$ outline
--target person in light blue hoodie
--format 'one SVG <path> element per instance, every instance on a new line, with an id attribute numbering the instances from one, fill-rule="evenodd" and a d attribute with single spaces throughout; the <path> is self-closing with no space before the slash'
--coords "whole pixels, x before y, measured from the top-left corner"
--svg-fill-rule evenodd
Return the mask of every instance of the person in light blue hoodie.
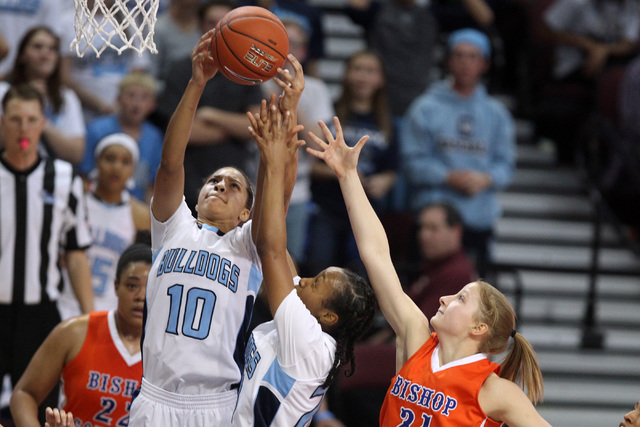
<path id="1" fill-rule="evenodd" d="M 510 184 L 515 166 L 515 133 L 513 120 L 509 112 L 496 100 L 490 96 L 481 81 L 483 74 L 489 69 L 490 47 L 489 39 L 481 32 L 471 29 L 462 29 L 452 33 L 448 40 L 448 54 L 447 63 L 451 77 L 433 84 L 410 105 L 400 131 L 400 148 L 402 165 L 409 185 L 411 208 L 417 212 L 423 207 L 435 201 L 446 201 L 455 206 L 462 215 L 465 227 L 463 242 L 466 250 L 475 260 L 478 273 L 484 277 L 491 257 L 490 249 L 492 240 L 494 223 L 501 213 L 496 193 Z"/>

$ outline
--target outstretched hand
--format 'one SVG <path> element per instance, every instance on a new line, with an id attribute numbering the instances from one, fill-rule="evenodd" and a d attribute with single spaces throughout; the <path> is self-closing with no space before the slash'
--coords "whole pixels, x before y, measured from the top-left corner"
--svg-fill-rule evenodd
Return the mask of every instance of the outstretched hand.
<path id="1" fill-rule="evenodd" d="M 307 147 L 307 152 L 323 160 L 331 169 L 340 180 L 348 171 L 357 168 L 358 159 L 363 146 L 370 137 L 367 135 L 363 136 L 354 147 L 347 146 L 344 140 L 342 129 L 338 118 L 334 116 L 333 120 L 336 131 L 335 139 L 324 122 L 320 120 L 318 123 L 325 137 L 327 142 L 324 141 L 312 132 L 308 132 L 309 137 L 319 146 L 321 150 L 314 150 Z"/>
<path id="2" fill-rule="evenodd" d="M 273 78 L 274 82 L 281 88 L 283 89 L 283 93 L 279 97 L 279 106 L 281 113 L 283 113 L 288 110 L 294 112 L 296 111 L 299 101 L 305 86 L 304 72 L 302 66 L 293 54 L 288 54 L 287 58 L 293 68 L 295 76 L 293 75 L 286 69 L 279 68 L 278 71 L 280 77 L 277 76 Z"/>
<path id="3" fill-rule="evenodd" d="M 60 409 L 47 407 L 46 410 L 46 418 L 45 427 L 74 427 L 74 423 L 73 414 Z"/>
<path id="4" fill-rule="evenodd" d="M 194 48 L 192 52 L 192 78 L 196 83 L 204 84 L 209 80 L 217 73 L 218 67 L 212 56 L 211 47 L 213 36 L 216 30 L 212 29 L 203 35 L 200 39 L 198 43 Z"/>
<path id="5" fill-rule="evenodd" d="M 263 101 L 260 114 L 258 117 L 248 114 L 251 125 L 248 130 L 257 143 L 261 156 L 261 160 L 266 165 L 286 165 L 291 159 L 295 158 L 298 148 L 305 144 L 303 140 L 298 140 L 294 137 L 299 131 L 303 130 L 303 125 L 291 126 L 291 115 L 289 111 L 286 111 L 283 118 L 281 113 L 275 102 L 273 96 L 267 112 L 266 101 Z"/>

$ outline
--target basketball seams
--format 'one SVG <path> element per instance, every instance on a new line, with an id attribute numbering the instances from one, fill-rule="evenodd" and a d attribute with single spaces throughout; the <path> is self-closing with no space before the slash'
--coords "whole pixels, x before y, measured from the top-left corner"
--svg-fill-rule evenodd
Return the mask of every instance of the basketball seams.
<path id="1" fill-rule="evenodd" d="M 251 40 L 253 40 L 259 43 L 263 46 L 265 46 L 279 55 L 283 59 L 287 59 L 287 54 L 283 54 L 277 49 L 261 40 L 256 38 L 251 35 L 235 29 L 228 23 L 225 24 L 230 31 L 234 33 L 245 37 Z M 245 16 L 233 20 L 237 21 L 241 20 Z M 276 24 L 276 22 L 269 19 L 267 20 Z M 258 18 L 262 18 L 260 15 Z M 229 47 L 228 43 L 226 47 Z"/>
<path id="2" fill-rule="evenodd" d="M 227 42 L 225 38 L 224 32 L 220 31 L 221 40 L 226 45 L 228 54 L 232 55 L 235 59 L 239 65 L 240 65 L 245 69 L 258 76 L 270 78 L 269 74 L 248 66 L 241 56 L 240 58 L 231 48 Z M 234 33 L 242 35 L 250 39 L 255 40 L 264 46 L 264 43 L 249 36 L 245 34 L 239 33 L 234 31 Z M 218 64 L 223 63 L 218 59 Z M 219 51 L 216 49 L 216 53 Z"/>
<path id="3" fill-rule="evenodd" d="M 270 79 L 275 75 L 277 67 L 282 67 L 286 60 L 289 42 L 285 28 L 276 15 L 264 8 L 252 6 L 244 6 L 235 9 L 228 13 L 218 24 L 212 40 L 212 48 L 216 50 L 215 59 L 224 76 L 237 83 L 244 84 L 258 84 Z"/>

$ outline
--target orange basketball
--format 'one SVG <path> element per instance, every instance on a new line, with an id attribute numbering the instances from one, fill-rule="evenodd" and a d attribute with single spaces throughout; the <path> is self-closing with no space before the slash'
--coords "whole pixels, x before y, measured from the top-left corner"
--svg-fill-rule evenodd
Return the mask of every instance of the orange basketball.
<path id="1" fill-rule="evenodd" d="M 281 21 L 271 12 L 265 8 L 254 6 L 244 6 L 231 10 L 216 26 L 212 42 L 212 55 L 222 73 L 229 79 L 234 82 L 245 85 L 259 84 L 272 78 L 277 72 L 277 67 L 283 67 L 289 50 L 289 42 L 286 30 Z"/>

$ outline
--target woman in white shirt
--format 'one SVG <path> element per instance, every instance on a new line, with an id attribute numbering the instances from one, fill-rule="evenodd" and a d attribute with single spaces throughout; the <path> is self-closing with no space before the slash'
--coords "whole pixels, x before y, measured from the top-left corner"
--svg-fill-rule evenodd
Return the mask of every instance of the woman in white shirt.
<path id="1" fill-rule="evenodd" d="M 28 83 L 34 86 L 43 94 L 45 101 L 45 111 L 47 123 L 43 133 L 43 144 L 41 152 L 53 157 L 57 157 L 75 164 L 82 160 L 85 147 L 85 124 L 80 102 L 76 94 L 70 89 L 61 84 L 60 45 L 60 39 L 47 26 L 37 26 L 27 32 L 19 44 L 15 63 L 5 82 L 0 82 L 0 99 L 12 85 Z"/>

